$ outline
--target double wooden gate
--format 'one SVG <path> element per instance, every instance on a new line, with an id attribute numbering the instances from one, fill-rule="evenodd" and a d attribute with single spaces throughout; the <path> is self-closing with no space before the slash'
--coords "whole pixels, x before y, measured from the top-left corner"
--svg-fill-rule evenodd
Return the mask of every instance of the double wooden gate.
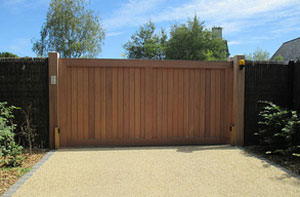
<path id="1" fill-rule="evenodd" d="M 230 127 L 233 122 L 233 62 L 167 61 L 135 60 L 112 60 L 90 59 L 57 59 L 58 66 L 57 75 L 57 104 L 57 125 L 60 129 L 60 143 L 62 147 L 87 146 L 118 146 L 141 145 L 168 145 L 191 144 L 219 144 L 230 143 Z"/>

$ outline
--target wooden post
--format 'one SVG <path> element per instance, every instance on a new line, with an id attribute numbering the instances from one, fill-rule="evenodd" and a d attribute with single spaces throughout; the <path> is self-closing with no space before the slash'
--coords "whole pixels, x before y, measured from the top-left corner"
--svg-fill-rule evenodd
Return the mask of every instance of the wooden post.
<path id="1" fill-rule="evenodd" d="M 233 122 L 231 134 L 231 145 L 242 146 L 244 145 L 244 110 L 245 90 L 245 69 L 244 67 L 240 67 L 240 60 L 244 60 L 246 56 L 240 55 L 238 55 L 233 57 Z"/>
<path id="2" fill-rule="evenodd" d="M 58 127 L 58 96 L 59 70 L 59 64 L 58 66 L 59 60 L 59 53 L 55 52 L 49 52 L 48 55 L 48 61 L 49 81 L 49 148 L 52 149 L 55 147 L 54 141 L 55 133 L 55 128 Z"/>

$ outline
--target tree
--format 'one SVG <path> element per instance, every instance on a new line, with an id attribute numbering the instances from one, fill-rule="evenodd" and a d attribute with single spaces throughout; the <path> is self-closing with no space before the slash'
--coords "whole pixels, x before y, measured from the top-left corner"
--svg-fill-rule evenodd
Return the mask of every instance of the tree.
<path id="1" fill-rule="evenodd" d="M 105 33 L 99 18 L 93 11 L 86 8 L 87 4 L 85 0 L 51 0 L 48 11 L 46 21 L 42 26 L 40 34 L 40 40 L 34 41 L 32 50 L 39 56 L 47 56 L 48 51 L 58 51 L 62 57 L 72 58 L 70 57 L 78 58 L 83 56 L 88 57 L 94 57 L 101 52 L 101 45 L 105 36 Z"/>
<path id="2" fill-rule="evenodd" d="M 271 58 L 275 61 L 283 62 L 284 60 L 284 59 L 281 55 L 277 55 L 279 56 L 275 56 L 274 58 Z"/>
<path id="3" fill-rule="evenodd" d="M 129 41 L 125 44 L 123 46 L 125 50 L 127 58 L 134 59 L 164 59 L 165 57 L 165 49 L 167 38 L 167 36 L 163 28 L 160 33 L 161 34 L 155 34 L 155 25 L 150 20 L 149 22 L 142 26 L 140 26 L 139 31 L 136 31 L 131 37 L 131 41 Z"/>
<path id="4" fill-rule="evenodd" d="M 260 48 L 257 48 L 255 51 L 255 52 L 247 54 L 248 55 L 245 55 L 246 60 L 257 61 L 268 61 L 270 58 L 270 53 Z"/>
<path id="5" fill-rule="evenodd" d="M 0 58 L 7 57 L 18 57 L 18 56 L 12 53 L 8 52 L 0 52 Z"/>
<path id="6" fill-rule="evenodd" d="M 195 60 L 224 60 L 228 57 L 227 46 L 226 41 L 222 40 L 222 38 L 218 38 L 217 35 L 206 29 L 204 25 L 204 22 L 200 22 L 196 15 L 192 20 L 188 19 L 187 24 L 173 25 L 170 34 L 170 38 L 167 43 L 166 52 L 166 59 L 172 59 Z"/>

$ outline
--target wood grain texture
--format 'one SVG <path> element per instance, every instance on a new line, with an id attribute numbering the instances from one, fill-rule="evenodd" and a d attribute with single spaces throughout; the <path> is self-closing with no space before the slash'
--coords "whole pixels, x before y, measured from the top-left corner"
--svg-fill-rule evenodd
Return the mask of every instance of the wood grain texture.
<path id="1" fill-rule="evenodd" d="M 95 123 L 95 139 L 101 139 L 101 68 L 95 68 L 94 76 L 95 84 L 95 101 L 94 99 L 95 105 L 95 113 L 94 111 L 95 120 L 94 125 Z"/>
<path id="2" fill-rule="evenodd" d="M 61 143 L 62 147 L 96 145 L 102 146 L 111 145 L 149 145 L 190 144 L 196 143 L 207 144 L 230 143 L 230 136 L 229 127 L 232 122 L 233 75 L 232 68 L 232 63 L 217 64 L 214 68 L 205 68 L 200 61 L 196 67 L 195 62 L 184 61 L 185 67 L 181 67 L 182 63 L 175 61 L 175 65 L 166 65 L 166 61 L 155 64 L 151 61 L 145 61 L 146 65 L 136 66 L 136 62 L 140 63 L 144 61 L 106 61 L 105 66 L 102 60 L 85 61 L 77 60 L 61 59 L 59 94 L 60 111 Z M 129 63 L 134 64 L 129 67 Z"/>

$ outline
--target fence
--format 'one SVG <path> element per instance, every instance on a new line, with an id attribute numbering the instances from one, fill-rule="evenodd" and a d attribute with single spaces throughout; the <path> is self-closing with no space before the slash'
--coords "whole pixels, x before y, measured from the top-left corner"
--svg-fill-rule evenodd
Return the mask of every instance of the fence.
<path id="1" fill-rule="evenodd" d="M 258 116 L 261 106 L 256 102 L 263 100 L 270 101 L 282 107 L 293 109 L 300 111 L 300 78 L 299 80 L 300 72 L 300 63 L 289 62 L 288 64 L 275 62 L 258 62 L 246 61 L 245 80 L 245 145 L 249 145 L 258 143 L 258 138 L 253 134 L 258 131 L 258 124 L 259 116 Z"/>
<path id="2" fill-rule="evenodd" d="M 260 100 L 266 100 L 271 101 L 283 107 L 294 109 L 300 111 L 300 63 L 293 63 L 285 64 L 273 62 L 256 62 L 246 61 L 245 82 L 237 83 L 237 78 L 233 82 L 234 85 L 233 90 L 239 85 L 245 84 L 245 101 L 244 105 L 245 109 L 245 121 L 244 136 L 239 136 L 244 138 L 245 145 L 248 145 L 257 143 L 257 139 L 254 135 L 258 128 L 257 124 L 260 107 L 257 103 Z M 49 88 L 48 79 L 50 72 L 48 75 L 48 58 L 29 58 L 27 59 L 0 59 L 0 101 L 7 101 L 11 105 L 23 107 L 31 103 L 37 110 L 33 116 L 33 122 L 37 127 L 39 134 L 36 144 L 39 147 L 49 147 L 49 129 L 49 94 L 48 92 Z M 240 94 L 232 96 L 237 100 L 232 103 L 237 106 L 243 106 L 236 102 L 243 102 L 243 96 Z M 15 117 L 19 126 L 24 120 L 22 115 L 18 112 Z M 188 93 L 189 98 L 193 97 L 193 91 Z M 193 77 L 199 75 L 196 73 L 188 73 Z M 177 86 L 176 76 L 172 81 Z M 201 92 L 195 92 L 195 96 L 201 95 Z M 173 121 L 163 121 L 170 125 Z M 49 90 L 55 93 L 55 87 Z M 160 119 L 156 124 L 161 126 Z M 234 112 L 234 106 L 233 107 L 233 116 L 238 113 Z M 55 99 L 54 97 L 50 95 L 50 99 Z M 51 110 L 56 106 L 50 106 Z M 204 126 L 199 124 L 199 128 Z M 200 75 L 203 71 L 199 71 Z M 142 84 L 134 84 L 138 86 Z M 196 115 L 199 115 L 197 110 Z M 161 76 L 160 71 L 158 75 Z M 176 120 L 176 113 L 174 117 Z M 177 102 L 176 98 L 174 102 Z M 99 127 L 99 125 L 94 126 Z"/>
<path id="3" fill-rule="evenodd" d="M 38 134 L 35 146 L 42 148 L 49 146 L 49 134 L 48 130 L 49 120 L 49 113 L 48 106 L 49 108 L 48 78 L 48 58 L 21 58 L 19 59 L 0 59 L 0 102 L 7 101 L 9 105 L 13 105 L 18 107 L 25 108 L 31 103 L 34 109 L 32 118 L 33 122 L 36 127 Z M 17 124 L 20 125 L 24 122 L 24 116 L 19 109 L 15 113 L 15 119 Z M 17 134 L 20 130 L 20 127 L 17 128 Z M 21 143 L 22 144 L 26 143 L 23 140 Z"/>

